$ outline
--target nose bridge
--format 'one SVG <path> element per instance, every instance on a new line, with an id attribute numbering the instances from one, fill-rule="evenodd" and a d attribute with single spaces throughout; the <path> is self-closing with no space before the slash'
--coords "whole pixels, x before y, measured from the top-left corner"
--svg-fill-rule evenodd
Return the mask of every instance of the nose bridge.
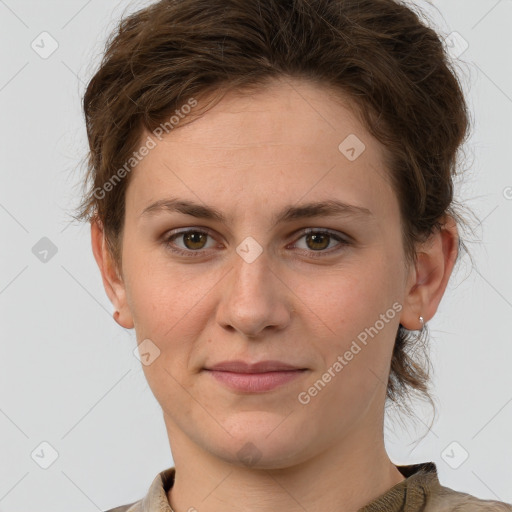
<path id="1" fill-rule="evenodd" d="M 220 304 L 217 317 L 219 324 L 226 328 L 232 328 L 246 336 L 254 337 L 267 327 L 282 328 L 289 320 L 283 292 L 276 281 L 277 278 L 270 269 L 270 263 L 268 255 L 262 248 L 258 249 L 252 240 L 246 240 L 237 247 L 237 252 L 234 256 L 232 271 L 227 286 L 223 289 L 219 298 Z"/>
<path id="2" fill-rule="evenodd" d="M 260 300 L 262 294 L 268 299 L 268 289 L 271 281 L 274 277 L 269 268 L 269 262 L 268 253 L 253 237 L 246 237 L 239 245 L 236 249 L 236 255 L 234 258 L 233 271 L 233 295 L 241 295 L 242 300 L 246 298 L 253 300 Z"/>

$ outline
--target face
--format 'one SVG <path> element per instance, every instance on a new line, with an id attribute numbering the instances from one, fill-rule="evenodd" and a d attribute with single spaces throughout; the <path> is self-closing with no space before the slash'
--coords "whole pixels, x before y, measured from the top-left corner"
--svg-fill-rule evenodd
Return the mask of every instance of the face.
<path id="1" fill-rule="evenodd" d="M 143 367 L 149 385 L 162 408 L 169 436 L 187 438 L 199 450 L 238 465 L 250 458 L 255 466 L 277 468 L 300 462 L 363 435 L 380 435 L 389 366 L 407 280 L 398 201 L 384 166 L 383 147 L 369 135 L 350 110 L 350 104 L 317 85 L 295 80 L 292 86 L 278 81 L 255 95 L 228 94 L 206 114 L 164 135 L 132 172 L 126 196 L 122 273 L 127 315 L 135 327 L 138 343 L 144 342 L 147 363 Z M 218 363 L 237 360 L 252 363 L 269 360 L 284 362 L 301 371 L 275 372 L 257 376 L 207 370 Z"/>

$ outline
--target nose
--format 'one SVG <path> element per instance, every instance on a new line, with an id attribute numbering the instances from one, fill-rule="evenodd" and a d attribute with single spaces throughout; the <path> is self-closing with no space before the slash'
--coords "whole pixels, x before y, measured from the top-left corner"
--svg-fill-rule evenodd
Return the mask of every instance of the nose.
<path id="1" fill-rule="evenodd" d="M 283 330 L 289 323 L 291 318 L 293 294 L 283 280 L 272 267 L 264 251 L 256 260 L 249 263 L 239 257 L 235 258 L 234 266 L 218 291 L 220 304 L 217 310 L 217 322 L 223 329 L 235 331 L 248 338 L 262 337 L 268 330 Z"/>

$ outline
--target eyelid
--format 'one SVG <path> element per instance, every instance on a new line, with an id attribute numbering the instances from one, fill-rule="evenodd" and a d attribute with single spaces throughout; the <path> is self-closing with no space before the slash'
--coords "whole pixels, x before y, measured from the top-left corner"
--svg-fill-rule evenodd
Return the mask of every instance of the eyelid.
<path id="1" fill-rule="evenodd" d="M 319 233 L 322 234 L 328 234 L 341 240 L 347 243 L 353 242 L 352 238 L 348 235 L 342 232 L 328 228 L 315 227 L 313 228 L 304 228 L 298 231 L 294 234 L 296 235 L 300 234 L 301 236 L 312 233 L 315 234 Z"/>

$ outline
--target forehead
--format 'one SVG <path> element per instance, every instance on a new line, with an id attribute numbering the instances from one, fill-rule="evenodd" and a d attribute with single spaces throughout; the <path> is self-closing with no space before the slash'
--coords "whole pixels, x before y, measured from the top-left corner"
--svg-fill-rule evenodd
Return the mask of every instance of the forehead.
<path id="1" fill-rule="evenodd" d="M 334 93 L 331 89 L 308 82 L 287 80 L 275 82 L 256 92 L 229 92 L 214 106 L 198 117 L 193 116 L 159 139 L 149 132 L 143 134 L 142 140 L 149 136 L 156 142 L 155 146 L 133 170 L 126 201 L 139 212 L 150 202 L 163 198 L 166 193 L 175 197 L 178 190 L 180 196 L 215 205 L 224 210 L 229 204 L 256 205 L 261 202 L 296 201 L 307 195 L 308 200 L 317 199 L 326 194 L 340 194 L 342 199 L 353 204 L 370 203 L 393 207 L 394 194 L 384 164 L 384 148 L 364 128 L 355 114 L 349 100 Z"/>

